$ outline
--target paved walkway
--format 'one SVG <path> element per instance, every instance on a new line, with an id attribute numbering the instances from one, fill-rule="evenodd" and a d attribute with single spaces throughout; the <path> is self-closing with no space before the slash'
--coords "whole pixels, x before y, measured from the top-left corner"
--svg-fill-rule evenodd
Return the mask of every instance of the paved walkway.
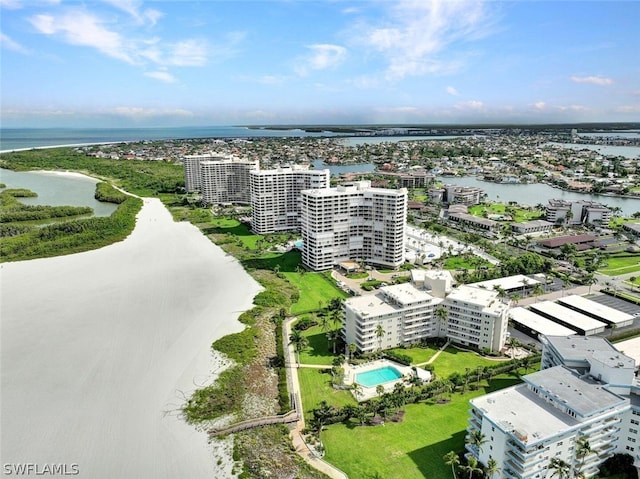
<path id="1" fill-rule="evenodd" d="M 305 427 L 304 413 L 301 398 L 299 381 L 297 371 L 298 367 L 303 366 L 297 363 L 295 351 L 292 345 L 288 340 L 291 333 L 291 325 L 296 318 L 290 318 L 283 322 L 283 339 L 286 343 L 285 362 L 288 365 L 287 370 L 287 380 L 290 392 L 293 396 L 296 403 L 296 408 L 299 413 L 299 418 L 290 434 L 294 448 L 299 455 L 310 465 L 333 479 L 348 479 L 348 476 L 342 471 L 325 461 L 315 455 L 308 446 L 304 440 L 302 432 Z M 315 367 L 330 368 L 331 366 L 314 366 Z M 312 365 L 303 365 L 306 367 Z"/>

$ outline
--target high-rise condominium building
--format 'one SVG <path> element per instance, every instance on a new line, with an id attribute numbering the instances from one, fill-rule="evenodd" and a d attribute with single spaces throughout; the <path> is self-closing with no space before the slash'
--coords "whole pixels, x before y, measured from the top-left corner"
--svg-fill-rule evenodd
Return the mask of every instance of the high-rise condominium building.
<path id="1" fill-rule="evenodd" d="M 558 468 L 563 468 L 568 477 L 591 477 L 597 474 L 600 465 L 615 453 L 631 454 L 637 468 L 640 464 L 640 399 L 638 382 L 634 376 L 635 361 L 619 351 L 604 338 L 573 336 L 543 336 L 543 370 L 523 377 L 523 384 L 494 392 L 470 401 L 471 406 L 468 431 L 470 438 L 479 431 L 486 441 L 480 446 L 469 444 L 466 450 L 484 464 L 491 458 L 497 462 L 502 477 L 509 479 L 546 479 L 562 476 Z"/>
<path id="2" fill-rule="evenodd" d="M 252 214 L 251 229 L 256 234 L 263 234 L 284 231 L 300 230 L 300 215 L 301 191 L 308 189 L 325 189 L 329 187 L 330 181 L 330 170 L 312 170 L 298 166 L 289 167 L 270 170 L 256 170 L 250 172 L 250 183 Z"/>
<path id="3" fill-rule="evenodd" d="M 233 158 L 231 156 L 221 155 L 211 152 L 199 155 L 185 155 L 183 158 L 183 162 L 185 178 L 185 188 L 188 193 L 201 192 L 201 175 L 200 164 L 205 161 L 220 161 Z"/>
<path id="4" fill-rule="evenodd" d="M 259 170 L 259 161 L 231 158 L 211 161 L 200 161 L 201 183 L 202 199 L 205 204 L 222 204 L 226 203 L 243 204 L 250 204 L 250 171 Z"/>
<path id="5" fill-rule="evenodd" d="M 312 270 L 316 271 L 329 269 L 343 261 L 354 260 L 394 268 L 404 263 L 404 232 L 406 224 L 407 202 L 407 189 L 395 190 L 391 189 L 373 188 L 368 180 L 342 185 L 335 188 L 303 190 L 301 196 L 301 228 L 303 244 L 303 264 Z"/>

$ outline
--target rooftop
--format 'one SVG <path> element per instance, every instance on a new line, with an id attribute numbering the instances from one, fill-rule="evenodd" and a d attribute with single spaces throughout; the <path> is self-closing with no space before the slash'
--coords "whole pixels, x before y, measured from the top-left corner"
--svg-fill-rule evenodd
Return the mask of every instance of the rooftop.
<path id="1" fill-rule="evenodd" d="M 600 351 L 609 354 L 614 354 L 619 351 L 609 341 L 604 338 L 598 337 L 591 337 L 572 335 L 574 336 L 553 336 L 549 335 L 544 338 L 543 343 L 546 343 L 553 347 L 564 360 L 565 362 L 570 361 L 581 361 L 585 360 L 589 361 L 595 351 Z"/>
<path id="2" fill-rule="evenodd" d="M 543 301 L 531 305 L 530 308 L 535 312 L 547 314 L 555 318 L 582 330 L 588 332 L 600 330 L 605 328 L 606 324 L 602 322 L 578 312 L 551 301 Z"/>
<path id="3" fill-rule="evenodd" d="M 592 415 L 623 404 L 625 399 L 611 392 L 600 383 L 592 380 L 588 376 L 580 377 L 564 366 L 555 366 L 523 377 L 524 381 L 545 392 L 559 403 L 563 403 L 581 416 L 587 418 Z"/>
<path id="4" fill-rule="evenodd" d="M 516 322 L 532 330 L 544 335 L 558 335 L 569 336 L 575 334 L 575 331 L 537 314 L 523 307 L 510 308 L 509 316 Z"/>
<path id="5" fill-rule="evenodd" d="M 506 291 L 514 289 L 521 289 L 525 287 L 525 285 L 532 286 L 541 282 L 537 280 L 521 274 L 511 276 L 484 281 L 468 284 L 471 286 L 488 290 L 493 290 L 496 285 Z"/>
<path id="6" fill-rule="evenodd" d="M 578 295 L 572 295 L 560 298 L 559 297 L 558 302 L 568 305 L 597 316 L 605 320 L 619 325 L 628 323 L 634 319 L 632 315 L 623 312 L 613 308 L 588 299 Z"/>

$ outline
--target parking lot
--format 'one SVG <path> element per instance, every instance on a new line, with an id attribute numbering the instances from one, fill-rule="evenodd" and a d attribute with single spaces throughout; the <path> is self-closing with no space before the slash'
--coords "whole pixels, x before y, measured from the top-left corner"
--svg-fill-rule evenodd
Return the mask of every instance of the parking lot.
<path id="1" fill-rule="evenodd" d="M 589 299 L 595 301 L 599 303 L 613 308 L 636 317 L 640 316 L 640 306 L 624 300 L 609 295 L 603 294 L 590 296 Z"/>

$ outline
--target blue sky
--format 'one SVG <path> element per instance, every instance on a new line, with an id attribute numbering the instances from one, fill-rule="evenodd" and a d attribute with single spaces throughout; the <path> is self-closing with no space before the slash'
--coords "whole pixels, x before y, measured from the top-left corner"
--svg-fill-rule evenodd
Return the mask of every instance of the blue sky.
<path id="1" fill-rule="evenodd" d="M 533 1 L 323 0 L 245 0 L 177 1 L 105 0 L 101 1 L 1 0 L 1 126 L 86 126 L 90 127 L 276 124 L 455 123 L 640 121 L 640 1 Z"/>

